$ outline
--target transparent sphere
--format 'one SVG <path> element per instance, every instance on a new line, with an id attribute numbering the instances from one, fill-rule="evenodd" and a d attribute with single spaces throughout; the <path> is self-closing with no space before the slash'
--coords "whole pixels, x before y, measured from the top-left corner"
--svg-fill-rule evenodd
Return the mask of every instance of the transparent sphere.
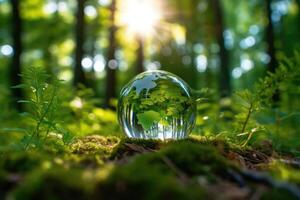
<path id="1" fill-rule="evenodd" d="M 192 130 L 195 123 L 196 111 L 196 104 L 189 87 L 184 81 L 175 75 L 165 71 L 157 70 L 149 71 L 139 74 L 124 87 L 121 92 L 118 104 L 118 114 L 119 122 L 128 137 L 133 138 L 155 139 L 159 139 L 163 140 L 168 139 L 181 139 L 187 137 Z"/>

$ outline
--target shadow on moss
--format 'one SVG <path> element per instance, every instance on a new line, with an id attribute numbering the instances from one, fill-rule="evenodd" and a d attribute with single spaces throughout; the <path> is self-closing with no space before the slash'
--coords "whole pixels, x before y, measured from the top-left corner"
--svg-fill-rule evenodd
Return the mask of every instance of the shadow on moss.
<path id="1" fill-rule="evenodd" d="M 126 199 L 130 198 L 149 199 L 163 199 L 167 198 L 174 199 L 204 199 L 208 196 L 197 181 L 197 177 L 202 175 L 209 176 L 212 181 L 216 174 L 221 175 L 226 173 L 226 171 L 230 166 L 222 155 L 211 145 L 204 145 L 198 144 L 194 141 L 185 140 L 183 141 L 170 142 L 167 144 L 159 144 L 166 146 L 157 152 L 149 152 L 145 154 L 137 156 L 125 165 L 117 166 L 107 180 L 98 184 L 96 194 L 104 199 Z M 156 147 L 157 143 L 154 146 L 151 140 L 146 146 L 143 142 L 145 148 Z M 143 141 L 134 141 L 135 145 Z"/>
<path id="2" fill-rule="evenodd" d="M 77 199 L 85 199 L 89 198 L 89 186 L 94 184 L 82 181 L 82 170 L 70 170 L 54 168 L 54 169 L 43 171 L 45 170 L 39 170 L 35 171 L 27 176 L 25 181 L 21 183 L 17 189 L 12 192 L 11 196 L 16 200 L 21 199 L 23 200 L 30 199 L 36 200 L 41 199 L 49 200 L 60 199 L 70 200 Z"/>

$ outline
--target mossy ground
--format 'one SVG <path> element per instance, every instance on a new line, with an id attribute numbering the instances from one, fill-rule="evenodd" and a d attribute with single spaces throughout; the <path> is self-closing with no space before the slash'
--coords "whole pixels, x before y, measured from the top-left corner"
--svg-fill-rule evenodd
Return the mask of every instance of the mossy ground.
<path id="1" fill-rule="evenodd" d="M 153 140 L 137 140 L 124 138 L 95 136 L 86 136 L 72 143 L 64 152 L 59 154 L 47 151 L 26 151 L 15 153 L 2 154 L 0 162 L 0 199 L 125 199 L 250 199 L 254 197 L 261 199 L 297 199 L 300 183 L 300 172 L 298 164 L 291 165 L 286 161 L 291 161 L 286 157 L 282 157 L 272 150 L 271 146 L 265 142 L 256 148 L 240 148 L 222 140 L 199 138 L 190 138 L 185 140 L 164 142 Z"/>

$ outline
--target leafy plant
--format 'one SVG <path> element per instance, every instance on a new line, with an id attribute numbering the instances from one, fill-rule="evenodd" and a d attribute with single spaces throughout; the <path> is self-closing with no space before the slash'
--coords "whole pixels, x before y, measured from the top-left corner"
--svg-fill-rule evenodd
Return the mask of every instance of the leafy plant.
<path id="1" fill-rule="evenodd" d="M 249 141 L 255 132 L 259 131 L 264 130 L 264 127 L 259 125 L 255 119 L 253 119 L 253 115 L 268 109 L 278 109 L 280 105 L 280 99 L 279 97 L 284 90 L 282 89 L 290 82 L 292 82 L 299 78 L 300 71 L 298 66 L 300 62 L 299 61 L 300 56 L 296 53 L 295 60 L 284 58 L 281 63 L 274 73 L 270 72 L 256 84 L 253 90 L 245 90 L 237 92 L 236 96 L 239 100 L 239 110 L 241 111 L 236 117 L 237 122 L 239 125 L 238 136 L 243 136 L 248 135 L 246 139 L 243 144 L 244 147 Z M 253 123 L 252 127 L 248 126 Z"/>
<path id="2" fill-rule="evenodd" d="M 27 99 L 21 100 L 20 99 L 19 103 L 23 103 L 27 105 L 28 112 L 21 113 L 21 117 L 22 116 L 30 121 L 27 128 L 25 130 L 25 134 L 22 141 L 26 150 L 30 146 L 40 146 L 43 142 L 49 138 L 53 137 L 57 139 L 61 138 L 64 143 L 70 141 L 70 134 L 66 130 L 61 127 L 62 122 L 60 117 L 60 113 L 62 110 L 62 101 L 60 97 L 60 92 L 61 84 L 59 80 L 55 78 L 48 75 L 43 68 L 37 67 L 27 67 L 21 75 L 24 80 L 24 84 L 19 85 L 14 87 L 16 88 L 18 87 L 27 90 L 29 95 Z"/>

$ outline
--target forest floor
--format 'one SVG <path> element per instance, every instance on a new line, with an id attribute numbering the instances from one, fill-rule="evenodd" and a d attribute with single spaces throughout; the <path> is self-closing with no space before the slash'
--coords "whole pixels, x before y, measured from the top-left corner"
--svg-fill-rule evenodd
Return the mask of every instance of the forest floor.
<path id="1" fill-rule="evenodd" d="M 67 150 L 62 151 L 53 149 L 20 151 L 20 152 L 1 154 L 0 189 L 0 199 L 144 199 L 300 199 L 300 160 L 289 155 L 282 155 L 274 151 L 271 142 L 265 141 L 254 147 L 240 147 L 222 140 L 193 136 L 184 140 L 163 142 L 154 140 L 120 139 L 116 137 L 106 137 L 94 135 L 80 138 L 68 146 Z"/>

